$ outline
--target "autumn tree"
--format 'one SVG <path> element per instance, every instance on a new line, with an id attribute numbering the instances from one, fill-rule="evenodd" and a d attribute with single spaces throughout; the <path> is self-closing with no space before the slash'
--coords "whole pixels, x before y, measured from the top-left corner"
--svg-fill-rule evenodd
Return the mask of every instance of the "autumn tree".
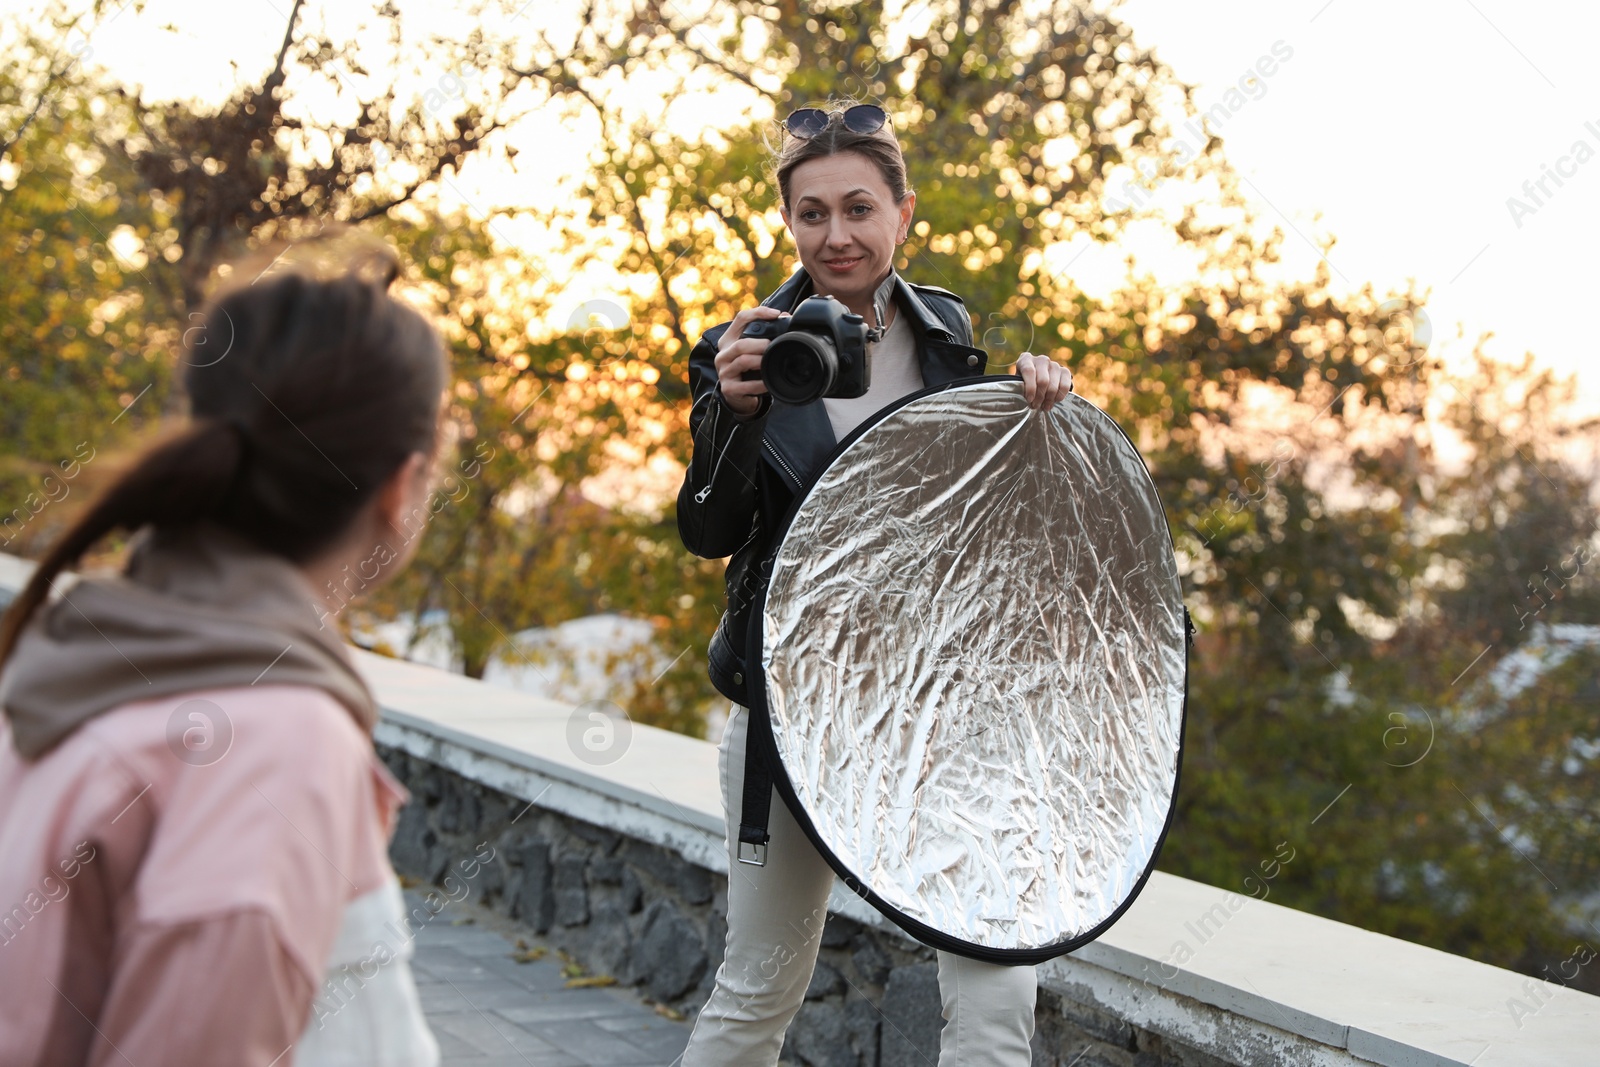
<path id="1" fill-rule="evenodd" d="M 619 457 L 618 447 L 660 446 L 675 423 L 672 405 L 653 396 L 656 371 L 611 330 L 546 324 L 551 304 L 562 295 L 563 282 L 497 244 L 484 223 L 408 209 L 381 227 L 412 265 L 407 290 L 442 322 L 452 358 L 454 384 L 448 414 L 452 432 L 417 559 L 366 607 L 367 616 L 411 619 L 420 640 L 432 625 L 460 655 L 465 673 L 480 677 L 492 656 L 525 662 L 511 635 L 595 612 L 618 611 L 653 622 L 667 666 L 615 663 L 619 686 L 608 696 L 639 720 L 692 733 L 701 729 L 705 686 L 701 661 L 686 653 L 717 621 L 709 591 L 719 568 L 684 553 L 669 515 L 660 506 L 600 506 L 583 495 L 586 484 L 623 460 L 640 461 L 639 451 Z"/>
<path id="2" fill-rule="evenodd" d="M 101 133 L 129 130 L 134 116 L 88 67 L 83 27 L 95 19 L 95 9 L 73 16 L 51 5 L 36 20 L 0 27 L 7 46 L 0 64 L 0 299 L 0 510 L 0 551 L 34 552 L 61 528 L 70 508 L 102 477 L 108 455 L 157 419 L 181 331 L 181 320 L 159 265 L 165 205 L 142 189 L 130 168 L 101 142 Z"/>
<path id="3" fill-rule="evenodd" d="M 331 221 L 355 224 L 377 219 L 458 173 L 469 158 L 491 152 L 507 160 L 509 149 L 493 136 L 536 108 L 556 107 L 580 79 L 600 76 L 609 66 L 626 64 L 629 56 L 608 44 L 604 25 L 596 25 L 592 8 L 566 49 L 557 50 L 537 33 L 528 42 L 513 34 L 428 35 L 417 41 L 404 32 L 404 7 L 391 1 L 375 5 L 353 39 L 341 42 L 314 26 L 304 0 L 293 0 L 271 63 L 258 81 L 211 108 L 190 101 L 132 102 L 139 130 L 115 142 L 147 186 L 174 203 L 179 272 L 186 304 L 197 303 L 217 263 L 266 238 L 297 235 Z M 321 83 L 335 88 L 341 106 L 317 121 L 285 107 L 302 88 Z M 397 85 L 401 69 L 412 74 L 422 87 L 406 92 Z M 380 38 L 388 43 L 376 57 L 367 53 Z M 393 65 L 379 77 L 371 72 L 384 60 Z M 468 14 L 479 18 L 490 5 L 480 5 Z"/>

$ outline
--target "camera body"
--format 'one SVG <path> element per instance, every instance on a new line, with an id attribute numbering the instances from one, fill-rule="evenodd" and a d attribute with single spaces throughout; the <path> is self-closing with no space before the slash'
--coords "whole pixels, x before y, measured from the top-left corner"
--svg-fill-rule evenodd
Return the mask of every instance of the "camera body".
<path id="1" fill-rule="evenodd" d="M 843 303 L 831 296 L 812 296 L 803 301 L 788 318 L 756 320 L 746 327 L 741 336 L 770 342 L 763 355 L 759 376 L 775 400 L 797 405 L 823 398 L 855 398 L 866 394 L 871 380 L 866 344 L 878 338 L 863 317 L 850 312 Z"/>

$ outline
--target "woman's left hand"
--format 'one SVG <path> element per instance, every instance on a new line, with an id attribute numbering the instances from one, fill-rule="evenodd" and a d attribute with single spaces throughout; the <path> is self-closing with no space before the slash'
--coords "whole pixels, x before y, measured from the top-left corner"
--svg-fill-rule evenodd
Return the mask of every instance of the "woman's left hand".
<path id="1" fill-rule="evenodd" d="M 1024 353 L 1017 360 L 1014 371 L 1023 381 L 1025 399 L 1031 407 L 1041 410 L 1048 410 L 1073 390 L 1073 376 L 1071 370 L 1047 356 Z"/>

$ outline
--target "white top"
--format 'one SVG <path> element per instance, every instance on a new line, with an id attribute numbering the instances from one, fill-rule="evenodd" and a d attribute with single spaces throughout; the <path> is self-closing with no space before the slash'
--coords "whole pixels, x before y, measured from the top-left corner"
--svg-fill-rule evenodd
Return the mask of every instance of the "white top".
<path id="1" fill-rule="evenodd" d="M 408 963 L 414 951 L 399 882 L 391 877 L 386 885 L 349 902 L 327 966 L 324 984 L 313 1004 L 308 1024 L 295 1049 L 295 1067 L 438 1067 L 442 1054 L 425 1018 L 418 991 Z"/>
<path id="2" fill-rule="evenodd" d="M 826 398 L 822 400 L 833 428 L 836 441 L 840 441 L 859 424 L 885 406 L 907 394 L 923 388 L 924 384 L 911 325 L 903 311 L 897 308 L 893 320 L 882 340 L 867 346 L 869 362 L 869 389 L 862 397 L 848 399 Z"/>

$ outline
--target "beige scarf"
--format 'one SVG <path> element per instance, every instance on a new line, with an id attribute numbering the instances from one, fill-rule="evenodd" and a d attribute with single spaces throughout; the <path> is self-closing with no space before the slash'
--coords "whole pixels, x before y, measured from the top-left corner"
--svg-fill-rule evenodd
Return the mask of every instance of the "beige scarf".
<path id="1" fill-rule="evenodd" d="M 377 705 L 334 626 L 319 624 L 316 591 L 295 565 L 212 523 L 179 530 L 141 532 L 123 576 L 85 579 L 75 584 L 39 608 L 24 631 L 0 678 L 0 706 L 10 721 L 16 750 L 26 759 L 38 758 L 87 720 L 123 704 L 194 690 L 262 684 L 320 687 L 342 703 L 370 735 L 377 719 Z"/>

